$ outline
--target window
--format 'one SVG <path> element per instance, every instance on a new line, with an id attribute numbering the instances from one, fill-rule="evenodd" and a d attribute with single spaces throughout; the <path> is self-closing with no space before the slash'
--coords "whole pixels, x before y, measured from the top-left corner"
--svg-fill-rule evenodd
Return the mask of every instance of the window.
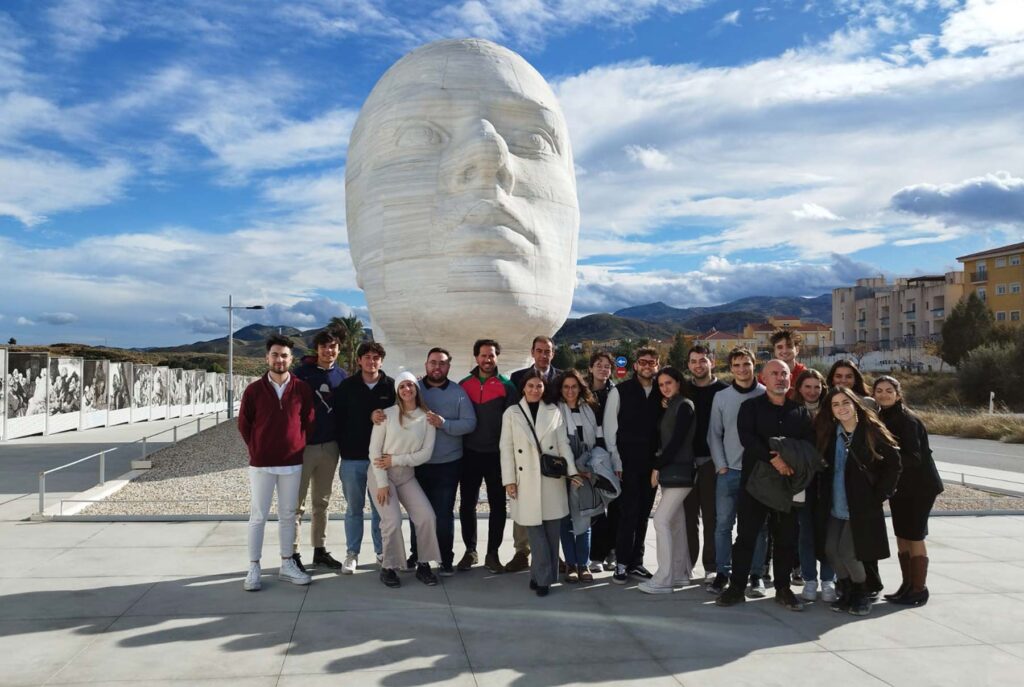
<path id="1" fill-rule="evenodd" d="M 1006 321 L 1006 312 L 1004 311 L 998 311 L 995 313 L 996 317 L 995 319 L 998 321 Z"/>
<path id="2" fill-rule="evenodd" d="M 1021 264 L 1021 255 L 1012 255 L 1009 259 L 1009 264 L 1012 266 L 1017 266 Z"/>
<path id="3" fill-rule="evenodd" d="M 986 271 L 987 267 L 986 266 L 986 262 L 984 261 L 978 261 L 976 265 L 976 271 L 981 272 Z"/>
<path id="4" fill-rule="evenodd" d="M 1021 313 L 1020 311 L 1010 311 L 1010 320 L 1015 322 L 1020 321 L 1020 317 Z"/>
<path id="5" fill-rule="evenodd" d="M 1006 258 L 1004 257 L 998 257 L 1000 258 L 995 258 L 995 265 L 993 265 L 997 268 L 1001 268 L 1006 266 Z"/>
<path id="6" fill-rule="evenodd" d="M 1010 283 L 1010 294 L 1021 294 L 1021 285 L 1018 281 L 1017 283 Z"/>
<path id="7" fill-rule="evenodd" d="M 996 284 L 996 295 L 1005 295 L 1007 292 L 1006 284 Z"/>
<path id="8" fill-rule="evenodd" d="M 983 287 L 977 289 L 976 292 L 978 297 L 982 302 L 986 302 L 987 296 L 986 289 Z"/>

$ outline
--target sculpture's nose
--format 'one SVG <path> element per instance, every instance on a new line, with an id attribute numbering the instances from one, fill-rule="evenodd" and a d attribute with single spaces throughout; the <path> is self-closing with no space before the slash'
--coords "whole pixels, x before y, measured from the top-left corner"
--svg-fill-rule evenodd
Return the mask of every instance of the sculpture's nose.
<path id="1" fill-rule="evenodd" d="M 515 183 L 515 178 L 510 165 L 510 154 L 506 142 L 488 119 L 479 119 L 460 137 L 456 140 L 447 159 L 443 161 L 444 178 L 446 179 L 451 191 L 484 190 L 499 188 L 508 194 L 512 193 Z"/>

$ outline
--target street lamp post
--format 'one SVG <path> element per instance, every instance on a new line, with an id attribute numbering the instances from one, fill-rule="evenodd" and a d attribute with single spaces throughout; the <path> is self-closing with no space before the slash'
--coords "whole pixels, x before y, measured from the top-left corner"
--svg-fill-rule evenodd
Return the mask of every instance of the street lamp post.
<path id="1" fill-rule="evenodd" d="M 232 295 L 229 294 L 228 306 L 221 306 L 228 311 L 229 322 L 228 341 L 228 388 L 227 392 L 228 418 L 234 418 L 234 391 L 233 368 L 233 310 L 237 309 L 254 310 L 260 310 L 264 309 L 264 305 L 242 306 L 233 306 L 232 301 Z"/>

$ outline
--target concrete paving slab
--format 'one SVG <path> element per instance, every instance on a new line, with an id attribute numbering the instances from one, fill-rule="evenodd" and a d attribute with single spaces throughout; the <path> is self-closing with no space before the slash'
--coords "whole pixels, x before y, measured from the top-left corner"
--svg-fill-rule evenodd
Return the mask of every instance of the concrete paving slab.
<path id="1" fill-rule="evenodd" d="M 449 600 L 442 585 L 429 587 L 416 580 L 412 573 L 400 573 L 401 588 L 393 589 L 387 588 L 380 582 L 377 570 L 360 571 L 354 575 L 342 575 L 332 572 L 317 572 L 313 583 L 307 592 L 306 608 L 321 611 L 354 611 L 364 613 L 383 611 L 448 609 Z"/>
<path id="2" fill-rule="evenodd" d="M 467 671 L 451 677 L 451 671 L 445 670 L 419 669 L 403 671 L 401 681 L 396 681 L 394 673 L 387 671 L 351 671 L 345 675 L 345 683 L 366 687 L 395 687 L 395 684 L 422 687 L 475 687 L 478 683 L 473 674 Z M 277 683 L 277 687 L 338 687 L 340 676 L 332 675 L 297 674 L 299 675 L 282 675 Z"/>
<path id="3" fill-rule="evenodd" d="M 886 683 L 837 656 L 830 654 L 786 653 L 760 654 L 723 659 L 707 657 L 665 661 L 666 668 L 685 687 L 790 687 L 803 684 L 838 685 L 845 687 L 883 687 Z"/>
<path id="4" fill-rule="evenodd" d="M 157 536 L 142 542 L 147 547 L 193 547 L 198 546 L 217 528 L 218 522 L 171 522 L 160 528 Z M 82 543 L 81 546 L 87 548 L 97 547 L 116 548 L 137 548 L 140 543 L 135 537 L 133 523 L 121 522 L 113 522 Z M 243 535 L 241 543 L 246 542 Z"/>
<path id="5" fill-rule="evenodd" d="M 237 677 L 218 679 L 191 679 L 187 681 L 188 687 L 274 687 L 279 684 L 277 675 L 266 677 L 242 678 Z M 73 677 L 71 681 L 60 679 L 51 680 L 46 683 L 46 687 L 54 687 L 66 685 L 87 685 L 91 687 L 125 687 L 129 685 L 138 684 L 138 680 L 124 681 L 108 681 L 88 682 L 76 681 Z M 146 687 L 183 687 L 183 680 L 147 680 L 145 682 Z"/>
<path id="6" fill-rule="evenodd" d="M 840 652 L 838 656 L 895 687 L 919 687 L 924 684 L 933 687 L 962 687 L 966 685 L 982 687 L 1004 687 L 1020 683 L 1020 677 L 1024 672 L 1024 660 L 990 646 L 980 645 L 976 646 L 955 646 L 909 649 L 899 649 Z"/>
<path id="7" fill-rule="evenodd" d="M 242 590 L 242 575 L 214 575 L 197 578 L 163 579 L 149 586 L 145 591 L 124 613 L 128 616 L 178 616 L 191 615 L 299 612 L 306 598 L 307 587 L 301 587 L 277 580 L 275 570 L 265 572 L 262 581 L 264 593 L 253 593 Z"/>
<path id="8" fill-rule="evenodd" d="M 68 549 L 48 548 L 46 549 L 6 549 L 4 553 L 4 565 L 0 567 L 0 580 L 12 578 L 17 579 L 21 578 L 35 570 L 43 567 Z"/>
<path id="9" fill-rule="evenodd" d="M 37 549 L 67 548 L 81 544 L 102 530 L 110 526 L 110 523 L 61 523 L 39 522 L 17 522 L 4 524 L 0 529 L 0 548 Z"/>
<path id="10" fill-rule="evenodd" d="M 423 670 L 441 672 L 447 680 L 469 671 L 469 663 L 450 609 L 445 608 L 433 610 L 398 610 L 376 611 L 370 616 L 357 611 L 304 611 L 296 625 L 282 674 L 346 674 L 352 671 L 389 671 L 393 683 L 414 684 L 407 673 Z"/>
<path id="11" fill-rule="evenodd" d="M 84 682 L 109 681 L 142 681 L 166 679 L 189 680 L 279 675 L 297 617 L 297 613 L 277 613 L 195 617 L 122 617 L 109 626 L 89 647 L 66 665 L 56 677 L 60 680 Z"/>
<path id="12" fill-rule="evenodd" d="M 64 578 L 57 580 L 32 577 L 25 577 L 6 580 L 0 587 L 0 619 L 9 620 L 15 619 L 88 618 L 103 616 L 117 617 L 123 614 L 145 595 L 160 579 L 123 578 L 104 576 Z"/>
<path id="13" fill-rule="evenodd" d="M 1024 643 L 1009 643 L 1007 644 L 999 644 L 993 645 L 997 648 L 1018 657 L 1024 658 Z"/>
<path id="14" fill-rule="evenodd" d="M 997 536 L 987 536 L 989 537 L 966 538 L 957 539 L 943 545 L 943 551 L 952 548 L 978 555 L 990 560 L 1002 561 L 1011 560 L 1024 560 L 1024 537 L 1016 538 Z M 929 549 L 929 556 L 933 555 Z"/>
<path id="15" fill-rule="evenodd" d="M 912 612 L 988 644 L 1024 642 L 1024 602 L 1007 595 L 990 594 L 984 595 L 965 595 L 945 595 L 938 604 L 931 601 L 925 606 L 913 609 Z"/>
<path id="16" fill-rule="evenodd" d="M 3 666 L 0 679 L 6 687 L 25 685 L 40 685 L 89 646 L 115 619 L 109 618 L 72 619 L 0 620 L 0 654 Z"/>
<path id="17" fill-rule="evenodd" d="M 1001 516 L 979 516 L 964 515 L 952 517 L 934 517 L 929 520 L 929 527 L 930 537 L 935 536 L 947 538 L 999 536 L 1020 537 L 1024 536 L 1024 516 L 1011 515 Z"/>
<path id="18" fill-rule="evenodd" d="M 982 565 L 967 563 L 948 563 L 940 566 L 943 575 L 984 589 L 991 592 L 1013 593 L 1021 589 L 1019 568 L 1009 563 L 990 560 Z"/>
<path id="19" fill-rule="evenodd" d="M 679 683 L 669 674 L 663 663 L 649 660 L 641 661 L 632 660 L 612 662 L 603 661 L 597 656 L 592 656 L 593 661 L 585 663 L 574 662 L 563 665 L 528 665 L 475 672 L 477 683 L 481 687 L 496 687 L 508 685 L 519 687 L 597 687 L 601 686 L 646 687 L 678 687 Z"/>

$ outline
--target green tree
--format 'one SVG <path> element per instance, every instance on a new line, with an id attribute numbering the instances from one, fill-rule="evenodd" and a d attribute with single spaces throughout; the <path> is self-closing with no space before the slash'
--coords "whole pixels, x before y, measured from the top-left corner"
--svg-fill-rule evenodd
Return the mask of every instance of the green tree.
<path id="1" fill-rule="evenodd" d="M 564 343 L 557 346 L 556 351 L 551 364 L 556 368 L 562 370 L 567 370 L 574 367 L 576 360 L 576 355 L 569 344 Z"/>
<path id="2" fill-rule="evenodd" d="M 952 310 L 946 319 L 942 329 L 942 342 L 940 346 L 940 354 L 943 361 L 953 366 L 958 366 L 972 350 L 988 342 L 994 328 L 994 318 L 991 312 L 973 291 L 967 299 L 960 301 Z"/>
<path id="3" fill-rule="evenodd" d="M 333 317 L 328 324 L 329 328 L 337 329 L 345 334 L 345 339 L 342 344 L 339 354 L 339 358 L 349 375 L 355 370 L 357 349 L 362 341 L 364 328 L 361 320 L 355 316 L 347 317 Z"/>
<path id="4" fill-rule="evenodd" d="M 16 338 L 12 337 L 10 338 L 9 339 L 8 344 L 12 346 L 17 345 L 17 341 Z"/>
<path id="5" fill-rule="evenodd" d="M 688 356 L 688 349 L 684 335 L 682 331 L 677 331 L 674 336 L 673 343 L 668 353 L 668 364 L 681 371 L 687 370 Z"/>

